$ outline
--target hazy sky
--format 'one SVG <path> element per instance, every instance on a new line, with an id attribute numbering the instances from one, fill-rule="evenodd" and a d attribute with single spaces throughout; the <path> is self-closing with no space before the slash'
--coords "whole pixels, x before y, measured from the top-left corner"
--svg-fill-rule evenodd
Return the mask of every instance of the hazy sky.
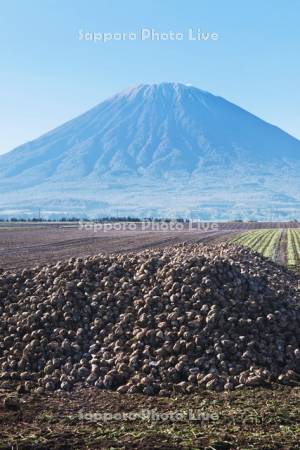
<path id="1" fill-rule="evenodd" d="M 131 85 L 163 81 L 176 81 L 192 84 L 200 88 L 222 96 L 300 138 L 300 29 L 300 0 L 176 0 L 0 0 L 0 45 L 1 59 L 0 82 L 0 119 L 1 123 L 0 154 L 42 134 L 85 111 L 110 95 Z M 130 41 L 91 42 L 78 39 L 80 29 L 84 32 L 117 33 L 137 33 L 139 39 Z M 175 32 L 184 34 L 184 40 L 162 41 L 150 40 L 140 41 L 139 34 L 142 28 L 152 28 L 157 32 Z M 200 41 L 189 41 L 187 34 L 189 28 L 219 34 L 218 40 Z"/>

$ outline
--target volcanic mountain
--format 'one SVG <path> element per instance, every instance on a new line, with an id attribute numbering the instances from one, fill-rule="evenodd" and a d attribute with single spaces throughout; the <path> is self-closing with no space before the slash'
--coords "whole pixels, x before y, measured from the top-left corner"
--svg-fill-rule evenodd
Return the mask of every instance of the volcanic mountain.
<path id="1" fill-rule="evenodd" d="M 167 216 L 196 214 L 201 219 L 293 219 L 300 211 L 300 141 L 281 130 L 222 98 L 188 85 L 176 83 L 162 83 L 151 85 L 140 85 L 117 94 L 85 113 L 35 140 L 21 146 L 0 157 L 0 216 L 19 215 L 34 215 L 39 208 L 45 216 L 54 217 L 76 215 L 94 217 L 119 214 L 141 216 Z"/>

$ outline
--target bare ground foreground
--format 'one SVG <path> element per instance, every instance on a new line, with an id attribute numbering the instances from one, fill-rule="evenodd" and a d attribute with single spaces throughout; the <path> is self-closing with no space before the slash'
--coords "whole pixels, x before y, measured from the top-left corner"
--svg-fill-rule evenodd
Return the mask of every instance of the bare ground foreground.
<path id="1" fill-rule="evenodd" d="M 271 389 L 262 389 L 244 390 L 222 393 L 203 391 L 191 396 L 149 397 L 141 395 L 125 395 L 88 388 L 78 389 L 70 393 L 65 393 L 60 397 L 58 393 L 45 397 L 24 395 L 14 410 L 0 405 L 0 449 L 37 450 L 114 449 L 174 450 L 189 449 L 223 450 L 236 449 L 292 450 L 300 448 L 300 387 L 279 387 Z M 3 390 L 0 395 L 2 401 L 5 397 Z"/>

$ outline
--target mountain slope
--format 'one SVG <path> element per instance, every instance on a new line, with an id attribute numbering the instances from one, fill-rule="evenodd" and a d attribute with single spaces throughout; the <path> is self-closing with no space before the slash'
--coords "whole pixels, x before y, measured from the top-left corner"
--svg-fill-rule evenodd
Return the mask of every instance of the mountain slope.
<path id="1" fill-rule="evenodd" d="M 300 141 L 224 99 L 190 86 L 176 83 L 163 83 L 154 85 L 141 85 L 113 96 L 87 112 L 33 141 L 19 147 L 0 157 L 0 192 L 6 196 L 1 195 L 0 206 L 4 215 L 8 204 L 12 209 L 31 211 L 38 207 L 49 209 L 53 212 L 71 214 L 83 211 L 87 214 L 97 215 L 121 208 L 125 211 L 138 213 L 147 208 L 159 211 L 167 210 L 179 191 L 184 198 L 177 208 L 185 206 L 189 197 L 189 208 L 204 210 L 211 205 L 215 217 L 226 218 L 226 211 L 238 205 L 247 216 L 250 203 L 255 211 L 277 205 L 283 218 L 298 211 L 299 193 L 299 181 L 297 175 L 300 165 Z"/>

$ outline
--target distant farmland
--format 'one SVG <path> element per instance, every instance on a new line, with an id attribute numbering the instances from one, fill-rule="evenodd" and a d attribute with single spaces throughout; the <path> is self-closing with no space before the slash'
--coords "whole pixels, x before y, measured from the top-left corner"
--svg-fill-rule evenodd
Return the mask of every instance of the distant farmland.
<path id="1" fill-rule="evenodd" d="M 264 256 L 269 258 L 276 262 L 287 265 L 290 269 L 298 269 L 300 265 L 300 230 L 295 228 L 284 228 L 276 230 L 272 229 L 248 231 L 241 234 L 232 239 L 231 242 L 248 247 Z"/>
<path id="2" fill-rule="evenodd" d="M 182 242 L 201 242 L 205 243 L 233 239 L 234 243 L 246 245 L 279 263 L 286 264 L 289 246 L 289 265 L 296 265 L 299 258 L 299 245 L 297 250 L 297 240 L 299 223 L 295 222 L 206 222 L 180 223 L 180 230 L 175 230 L 171 227 L 165 229 L 157 223 L 143 225 L 145 222 L 128 222 L 120 220 L 122 230 L 115 226 L 116 222 L 86 222 L 86 228 L 78 222 L 0 222 L 0 269 L 20 269 L 41 264 L 53 263 L 73 257 L 82 257 L 99 253 L 132 252 L 154 247 L 163 247 Z M 292 230 L 287 233 L 288 229 Z"/>

